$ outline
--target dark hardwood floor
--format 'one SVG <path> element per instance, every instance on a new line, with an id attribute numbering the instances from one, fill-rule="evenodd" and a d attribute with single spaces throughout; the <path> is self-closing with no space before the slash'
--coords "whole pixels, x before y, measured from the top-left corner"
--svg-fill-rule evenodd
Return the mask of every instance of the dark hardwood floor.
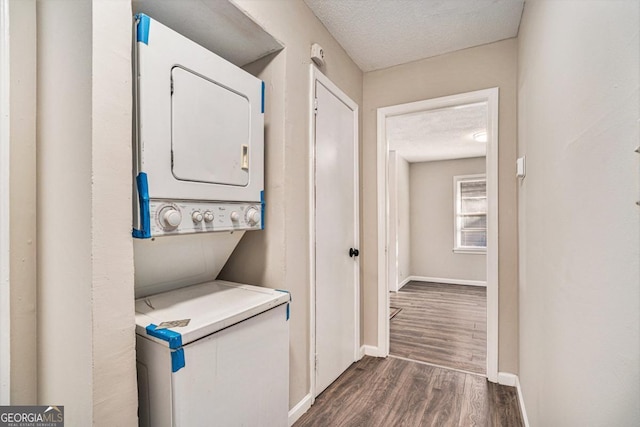
<path id="1" fill-rule="evenodd" d="M 390 357 L 386 358 L 366 357 L 355 363 L 315 400 L 315 404 L 295 423 L 294 427 L 316 426 L 321 427 L 392 427 L 400 426 L 469 427 L 473 426 L 494 427 L 518 427 L 523 425 L 518 404 L 516 389 L 487 382 L 482 376 L 435 367 L 417 362 Z"/>
<path id="2" fill-rule="evenodd" d="M 390 294 L 391 307 L 403 309 L 390 320 L 390 354 L 414 360 L 430 363 L 441 366 L 482 374 L 486 373 L 486 288 L 482 287 L 419 282 L 410 282 L 398 292 Z"/>

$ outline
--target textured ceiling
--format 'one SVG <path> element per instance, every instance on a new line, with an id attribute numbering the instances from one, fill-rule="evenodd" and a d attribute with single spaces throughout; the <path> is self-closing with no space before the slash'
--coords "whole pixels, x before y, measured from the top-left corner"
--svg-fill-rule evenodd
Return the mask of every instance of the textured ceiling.
<path id="1" fill-rule="evenodd" d="M 359 67 L 365 72 L 384 68 L 517 36 L 524 0 L 303 0 L 311 9 Z"/>
<path id="2" fill-rule="evenodd" d="M 478 103 L 448 108 L 395 116 L 387 118 L 386 127 L 390 150 L 394 150 L 401 156 L 411 163 L 420 162 L 462 158 L 479 157 L 486 155 L 486 143 L 480 142 L 473 139 L 474 134 L 482 131 L 486 132 L 487 118 L 487 103 Z"/>

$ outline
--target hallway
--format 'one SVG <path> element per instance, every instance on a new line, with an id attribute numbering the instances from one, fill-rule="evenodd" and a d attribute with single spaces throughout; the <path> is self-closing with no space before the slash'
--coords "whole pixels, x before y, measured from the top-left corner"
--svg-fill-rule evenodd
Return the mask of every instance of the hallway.
<path id="1" fill-rule="evenodd" d="M 376 358 L 366 356 L 360 361 L 355 363 L 315 400 L 315 405 L 293 425 L 297 427 L 320 426 L 364 426 L 368 427 L 405 426 L 431 426 L 438 427 L 468 426 L 515 427 L 523 425 L 516 389 L 487 382 L 484 377 L 431 366 L 394 357 Z"/>

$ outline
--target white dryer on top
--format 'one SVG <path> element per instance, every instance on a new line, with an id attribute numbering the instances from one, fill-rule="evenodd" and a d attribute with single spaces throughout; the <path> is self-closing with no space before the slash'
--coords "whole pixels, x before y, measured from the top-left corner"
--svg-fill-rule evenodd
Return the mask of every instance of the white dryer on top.
<path id="1" fill-rule="evenodd" d="M 134 202 L 134 237 L 143 238 L 174 234 L 259 229 L 263 228 L 264 136 L 264 82 L 144 14 L 138 14 L 136 18 L 135 69 L 135 119 L 134 170 L 137 198 Z"/>

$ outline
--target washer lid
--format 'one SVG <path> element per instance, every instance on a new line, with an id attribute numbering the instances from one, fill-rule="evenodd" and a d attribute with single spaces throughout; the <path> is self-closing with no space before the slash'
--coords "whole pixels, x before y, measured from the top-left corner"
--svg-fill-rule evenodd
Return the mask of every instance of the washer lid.
<path id="1" fill-rule="evenodd" d="M 239 284 L 217 280 L 210 282 L 191 286 L 135 300 L 136 318 L 136 333 L 169 347 L 171 342 L 167 339 L 148 334 L 147 329 L 150 325 L 159 326 L 162 322 L 181 321 L 189 321 L 187 326 L 171 327 L 160 331 L 166 336 L 181 334 L 181 345 L 185 345 L 198 339 L 240 322 L 277 306 L 291 301 L 288 293 L 268 288 Z"/>
<path id="2" fill-rule="evenodd" d="M 249 101 L 246 97 L 216 82 L 176 66 L 171 69 L 172 86 L 171 109 L 172 157 L 172 172 L 177 180 L 238 186 L 246 186 L 249 181 L 250 111 Z"/>

